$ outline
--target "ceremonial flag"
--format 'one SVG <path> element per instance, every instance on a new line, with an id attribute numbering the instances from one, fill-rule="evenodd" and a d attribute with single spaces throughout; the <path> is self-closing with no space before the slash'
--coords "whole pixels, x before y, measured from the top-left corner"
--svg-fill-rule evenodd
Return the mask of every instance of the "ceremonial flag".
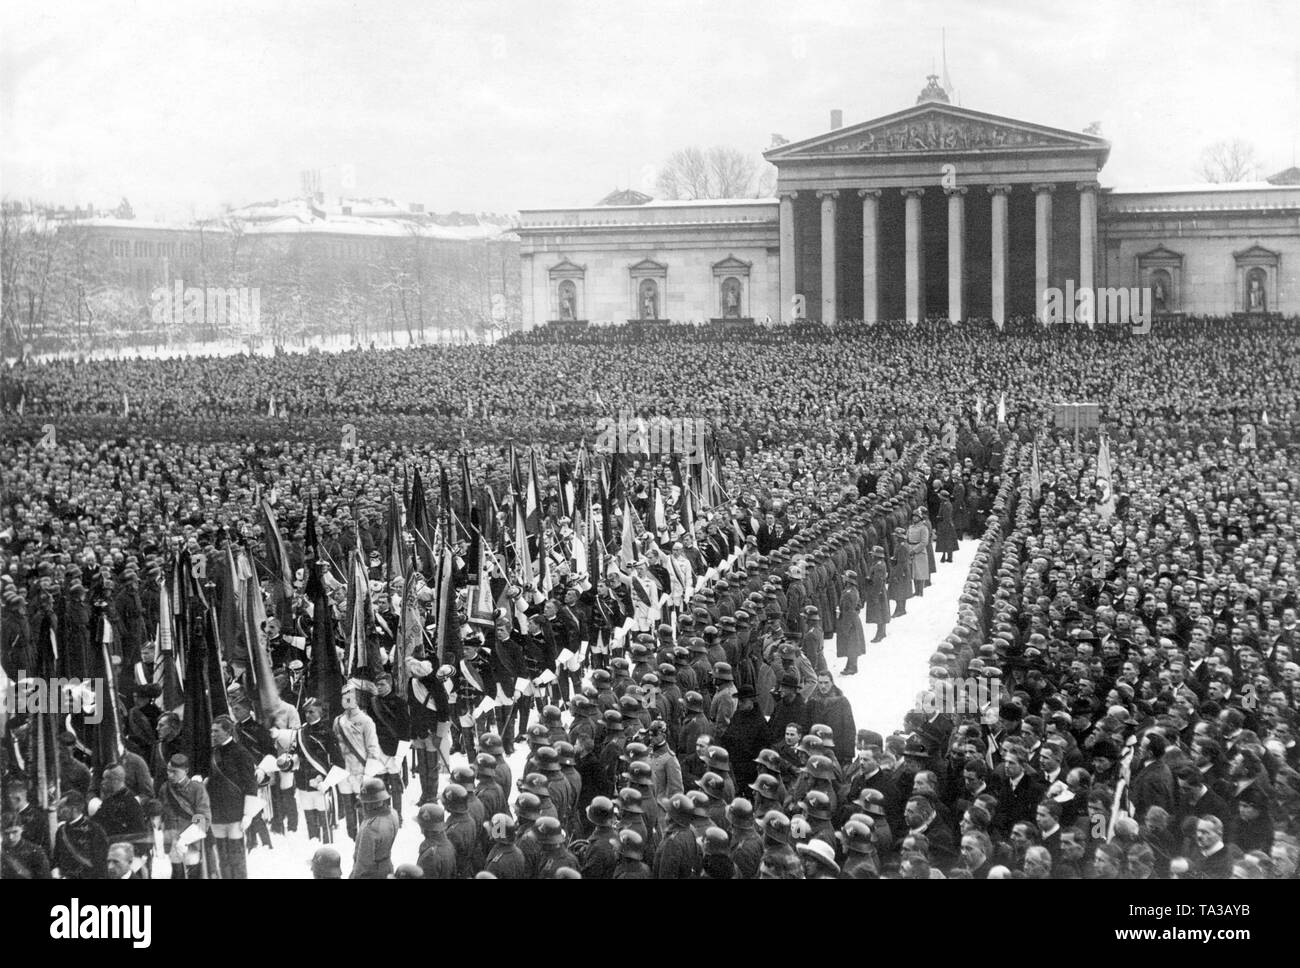
<path id="1" fill-rule="evenodd" d="M 639 556 L 636 549 L 636 532 L 634 522 L 635 513 L 629 500 L 625 497 L 623 503 L 623 521 L 620 548 L 620 560 L 626 565 L 632 564 Z"/>
<path id="2" fill-rule="evenodd" d="M 603 546 L 608 549 L 613 543 L 612 528 L 613 510 L 611 503 L 611 496 L 606 485 L 603 475 L 597 482 L 598 488 L 598 498 L 601 510 L 601 525 L 600 532 Z"/>
<path id="3" fill-rule="evenodd" d="M 104 769 L 121 761 L 124 751 L 119 719 L 118 681 L 114 671 L 111 648 L 113 641 L 113 628 L 106 612 L 101 612 L 98 619 L 100 627 L 100 647 L 93 665 L 98 667 L 95 674 L 104 684 L 101 707 L 95 710 L 101 718 L 94 728 L 93 765 L 96 775 L 101 775 Z"/>
<path id="4" fill-rule="evenodd" d="M 574 510 L 575 490 L 571 475 L 566 462 L 561 461 L 558 468 L 559 490 L 559 497 L 561 508 L 561 516 L 569 518 L 571 522 L 574 517 Z"/>
<path id="5" fill-rule="evenodd" d="M 997 423 L 1002 424 L 1006 423 L 1006 406 L 1005 393 L 1001 393 L 999 399 L 997 410 Z"/>
<path id="6" fill-rule="evenodd" d="M 510 490 L 513 494 L 520 495 L 523 493 L 523 482 L 516 449 L 513 440 L 510 444 L 509 463 Z"/>
<path id="7" fill-rule="evenodd" d="M 385 549 L 385 582 L 390 583 L 395 577 L 405 580 L 408 569 L 405 547 L 402 531 L 401 509 L 395 493 L 390 492 L 387 513 Z"/>
<path id="8" fill-rule="evenodd" d="M 279 695 L 272 671 L 265 627 L 267 619 L 259 582 L 247 552 L 242 549 L 235 562 L 235 573 L 242 596 L 242 614 L 249 657 L 249 671 L 253 688 L 248 691 L 256 704 L 256 713 L 262 725 L 269 727 L 273 724 L 275 711 L 279 703 Z"/>
<path id="9" fill-rule="evenodd" d="M 436 610 L 437 664 L 459 663 L 460 649 L 459 627 L 456 621 L 456 594 L 453 581 L 454 559 L 451 541 L 444 540 L 438 579 L 438 601 Z"/>
<path id="10" fill-rule="evenodd" d="M 529 539 L 526 518 L 522 496 L 517 496 L 514 501 L 515 517 L 515 532 L 514 536 L 516 573 L 518 580 L 523 587 L 534 583 L 534 575 L 529 548 Z"/>
<path id="11" fill-rule="evenodd" d="M 392 671 L 395 692 L 400 696 L 406 696 L 409 673 L 405 659 L 420 654 L 424 632 L 417 594 L 416 575 L 413 571 L 406 581 L 403 591 L 399 628 L 394 643 L 390 666 Z"/>
<path id="12" fill-rule="evenodd" d="M 623 479 L 622 456 L 617 439 L 615 449 L 610 459 L 608 478 L 606 485 L 610 495 L 615 501 L 621 500 L 623 493 Z"/>
<path id="13" fill-rule="evenodd" d="M 1262 413 L 1262 424 L 1269 427 L 1270 423 L 1269 419 L 1266 409 Z"/>
<path id="14" fill-rule="evenodd" d="M 190 592 L 193 587 L 192 563 L 188 552 L 182 552 L 180 565 L 184 611 L 180 617 L 185 627 L 185 699 L 182 719 L 184 751 L 189 757 L 195 775 L 207 776 L 210 772 L 211 756 L 210 725 L 214 716 L 213 699 L 214 691 L 224 694 L 221 680 L 216 681 L 215 690 L 210 686 L 207 652 L 210 637 L 204 629 L 208 624 L 206 607 L 203 603 L 190 600 Z"/>
<path id="15" fill-rule="evenodd" d="M 529 472 L 525 505 L 526 523 L 530 534 L 539 534 L 540 530 L 541 513 L 543 506 L 542 495 L 537 471 L 536 450 L 531 448 L 530 455 Z"/>
<path id="16" fill-rule="evenodd" d="M 307 563 L 307 575 L 306 594 L 312 605 L 311 665 L 307 678 L 308 693 L 323 702 L 326 720 L 341 713 L 341 696 L 343 684 L 343 675 L 335 643 L 334 622 L 332 607 L 320 573 L 320 564 L 314 560 Z"/>
<path id="17" fill-rule="evenodd" d="M 179 674 L 177 648 L 177 637 L 175 633 L 176 605 L 173 582 L 164 577 L 159 589 L 159 619 L 157 639 L 157 660 L 155 664 L 155 680 L 162 688 L 163 709 L 172 712 L 180 710 L 184 704 L 183 684 Z M 174 576 L 175 564 L 171 570 Z"/>
<path id="18" fill-rule="evenodd" d="M 229 715 L 230 711 L 227 694 L 224 687 L 223 671 L 226 666 L 220 639 L 214 600 L 209 596 L 203 627 L 209 688 L 214 692 L 211 700 L 213 716 Z"/>
<path id="19" fill-rule="evenodd" d="M 471 524 L 480 525 L 475 521 L 474 488 L 472 481 L 470 467 L 467 453 L 462 449 L 458 456 L 461 481 L 461 499 L 459 516 L 461 520 L 462 527 L 467 528 Z"/>
<path id="20" fill-rule="evenodd" d="M 682 485 L 678 497 L 678 513 L 682 532 L 693 534 L 696 515 L 694 496 L 691 487 Z"/>
<path id="21" fill-rule="evenodd" d="M 270 582 L 272 610 L 283 627 L 291 627 L 293 620 L 291 593 L 292 585 L 292 575 L 288 550 L 277 523 L 274 510 L 266 497 L 262 496 L 259 501 Z"/>
<path id="22" fill-rule="evenodd" d="M 127 391 L 124 390 L 122 394 L 123 410 L 123 417 L 129 417 L 130 411 L 130 406 Z"/>
<path id="23" fill-rule="evenodd" d="M 1113 492 L 1113 467 L 1107 437 L 1101 436 L 1099 443 L 1099 450 L 1097 464 L 1096 484 L 1101 494 L 1098 504 L 1098 509 L 1104 519 L 1108 519 L 1115 509 L 1115 496 Z"/>
<path id="24" fill-rule="evenodd" d="M 413 554 L 417 568 L 423 576 L 431 581 L 436 565 L 436 559 L 433 547 L 433 536 L 436 525 L 429 512 L 425 490 L 419 468 L 415 470 L 410 502 L 409 525 L 415 540 Z"/>

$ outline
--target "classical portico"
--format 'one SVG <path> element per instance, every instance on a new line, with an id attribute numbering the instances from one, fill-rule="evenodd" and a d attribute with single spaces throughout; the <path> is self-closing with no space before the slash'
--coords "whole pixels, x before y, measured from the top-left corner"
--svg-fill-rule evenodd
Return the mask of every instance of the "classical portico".
<path id="1" fill-rule="evenodd" d="M 1011 316 L 1037 314 L 1048 286 L 1093 287 L 1098 256 L 1097 179 L 1110 145 L 1099 137 L 1036 125 L 951 105 L 937 83 L 930 83 L 914 108 L 776 148 L 765 155 L 778 169 L 780 265 L 780 304 L 788 315 L 801 295 L 806 316 L 824 321 L 985 317 L 1001 323 Z"/>
<path id="2" fill-rule="evenodd" d="M 1102 138 L 954 106 L 934 77 L 911 108 L 848 127 L 839 126 L 841 111 L 832 113 L 832 130 L 765 152 L 778 171 L 776 199 L 655 200 L 637 192 L 616 192 L 592 206 L 524 210 L 519 221 L 524 325 L 690 322 L 733 325 L 773 324 L 801 318 L 830 321 L 948 318 L 957 321 L 1042 316 L 1045 289 L 1149 289 L 1155 314 L 1261 317 L 1300 311 L 1300 183 L 1280 172 L 1276 183 L 1155 187 L 1098 187 L 1098 177 L 1110 149 Z M 1097 323 L 1121 322 L 1107 318 L 1107 301 L 1097 302 Z"/>

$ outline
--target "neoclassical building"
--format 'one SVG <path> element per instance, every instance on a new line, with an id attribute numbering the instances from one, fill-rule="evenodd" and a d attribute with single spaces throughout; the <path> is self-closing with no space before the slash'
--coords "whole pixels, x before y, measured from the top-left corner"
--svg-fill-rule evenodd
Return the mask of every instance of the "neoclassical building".
<path id="1" fill-rule="evenodd" d="M 839 320 L 1006 318 L 1037 315 L 1047 288 L 1149 287 L 1156 312 L 1210 315 L 1300 313 L 1300 185 L 1293 169 L 1267 182 L 1137 189 L 1104 188 L 1100 176 L 1111 146 L 1101 138 L 952 105 L 933 77 L 913 107 L 867 122 L 831 130 L 766 152 L 778 172 L 776 199 L 661 202 L 635 192 L 619 192 L 593 207 L 523 210 L 519 222 L 524 327 L 562 321 L 751 319 L 762 322 L 805 318 Z"/>

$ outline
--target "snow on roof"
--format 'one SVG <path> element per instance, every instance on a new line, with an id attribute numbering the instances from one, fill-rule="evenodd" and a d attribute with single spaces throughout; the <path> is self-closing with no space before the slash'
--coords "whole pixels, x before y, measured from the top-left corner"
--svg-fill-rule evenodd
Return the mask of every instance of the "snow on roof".
<path id="1" fill-rule="evenodd" d="M 1295 190 L 1295 186 L 1277 185 L 1262 181 L 1250 182 L 1222 183 L 1193 183 L 1159 186 L 1125 187 L 1117 187 L 1110 190 L 1110 195 L 1153 194 L 1214 193 L 1226 193 L 1252 191 L 1264 191 Z"/>
<path id="2" fill-rule="evenodd" d="M 640 205 L 543 206 L 521 210 L 521 212 L 566 211 L 616 211 L 621 209 L 638 210 L 670 208 L 698 208 L 742 206 L 777 205 L 777 198 L 748 198 L 736 199 L 661 200 L 656 199 Z"/>

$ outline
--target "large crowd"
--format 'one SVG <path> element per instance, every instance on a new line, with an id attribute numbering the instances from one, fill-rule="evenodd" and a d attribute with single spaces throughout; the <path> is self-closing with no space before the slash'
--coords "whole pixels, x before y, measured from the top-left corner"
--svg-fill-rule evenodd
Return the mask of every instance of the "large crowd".
<path id="1" fill-rule="evenodd" d="M 728 337 L 689 328 L 523 334 L 496 345 L 141 361 L 19 363 L 4 374 L 3 500 L 0 504 L 0 661 L 11 691 L 29 688 L 25 673 L 108 650 L 121 747 L 105 746 L 83 716 L 68 716 L 45 738 L 32 715 L 10 715 L 5 734 L 4 877 L 244 876 L 248 852 L 288 834 L 319 839 L 316 876 L 477 877 L 1295 878 L 1300 827 L 1297 503 L 1300 499 L 1300 336 L 1294 320 L 1245 325 L 1223 319 L 1138 335 L 1067 327 L 776 327 Z M 258 624 L 276 688 L 265 702 L 248 642 L 214 619 L 223 657 L 209 754 L 202 763 L 161 675 L 179 557 L 216 580 L 238 555 L 256 570 L 267 618 Z M 889 736 L 859 728 L 837 683 L 925 590 L 964 540 L 978 544 L 951 633 L 934 647 L 924 699 Z M 457 603 L 445 618 L 434 575 L 394 576 L 393 533 L 401 534 L 417 472 L 436 499 L 441 470 L 450 475 L 437 515 L 480 507 L 482 534 L 450 525 Z M 714 474 L 691 469 L 685 455 L 596 447 L 601 419 L 701 421 Z M 526 532 L 551 572 L 520 571 L 512 509 L 520 466 L 535 466 L 540 500 Z M 321 642 L 340 649 L 348 680 L 337 697 L 308 691 Z M 452 648 L 411 653 L 400 640 L 409 615 Z M 1097 403 L 1101 426 L 1076 432 L 1056 412 L 1058 403 Z M 293 589 L 279 601 L 268 506 L 282 533 Z M 370 606 L 357 638 L 348 560 L 365 570 Z M 414 857 L 392 853 L 399 823 L 416 822 L 425 839 Z M 480 544 L 490 545 L 490 604 L 477 601 Z M 420 787 L 416 815 L 400 817 L 405 784 Z"/>

